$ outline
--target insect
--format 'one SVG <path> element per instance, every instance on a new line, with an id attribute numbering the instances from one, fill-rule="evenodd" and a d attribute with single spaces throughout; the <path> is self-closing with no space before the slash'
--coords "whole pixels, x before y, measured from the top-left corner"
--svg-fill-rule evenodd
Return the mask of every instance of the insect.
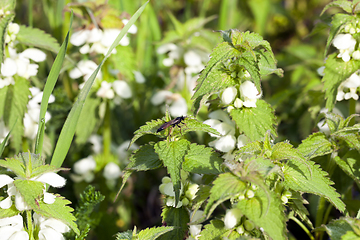
<path id="1" fill-rule="evenodd" d="M 158 128 L 156 132 L 160 132 L 169 127 L 172 126 L 172 127 L 177 126 L 187 117 L 183 116 L 180 116 L 182 117 L 178 117 L 167 122 L 166 122 Z"/>

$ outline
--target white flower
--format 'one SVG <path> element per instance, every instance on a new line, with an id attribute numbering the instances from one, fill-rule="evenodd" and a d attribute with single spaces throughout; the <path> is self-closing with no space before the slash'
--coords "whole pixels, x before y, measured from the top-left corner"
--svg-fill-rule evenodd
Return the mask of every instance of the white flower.
<path id="1" fill-rule="evenodd" d="M 325 134 L 325 135 L 329 135 L 330 134 L 330 130 L 328 125 L 325 120 L 324 118 L 322 121 L 321 119 L 317 125 L 319 129 L 319 131 Z M 343 117 L 342 113 L 341 112 L 338 108 L 334 107 L 332 111 L 334 113 L 339 115 Z M 320 113 L 327 113 L 328 111 L 328 109 L 324 108 L 320 110 Z"/>
<path id="2" fill-rule="evenodd" d="M 156 106 L 161 104 L 165 102 L 166 104 L 170 105 L 169 107 L 169 111 L 171 116 L 176 117 L 182 116 L 187 114 L 188 109 L 186 101 L 181 95 L 177 93 L 173 93 L 169 91 L 162 90 L 158 92 L 157 92 L 150 100 L 152 104 Z M 163 112 L 165 112 L 165 108 L 162 108 Z"/>
<path id="3" fill-rule="evenodd" d="M 135 71 L 134 69 L 133 74 L 134 72 L 135 81 L 138 83 L 143 83 L 145 82 L 145 78 L 141 72 L 139 71 Z"/>
<path id="4" fill-rule="evenodd" d="M 112 88 L 112 83 L 110 83 L 106 81 L 103 81 L 102 80 L 100 89 L 97 91 L 96 95 L 99 97 L 110 99 L 113 99 L 115 95 L 114 92 L 114 90 Z"/>
<path id="5" fill-rule="evenodd" d="M 24 232 L 23 223 L 23 219 L 21 215 L 14 215 L 16 216 L 8 217 L 0 219 L 0 239 L 3 240 L 28 240 L 29 236 L 27 232 L 25 230 Z"/>
<path id="6" fill-rule="evenodd" d="M 88 140 L 93 146 L 92 145 L 92 150 L 93 152 L 99 154 L 102 149 L 102 137 L 98 135 L 91 135 Z"/>
<path id="7" fill-rule="evenodd" d="M 336 47 L 340 52 L 337 57 L 343 59 L 343 61 L 347 62 L 350 60 L 350 56 L 354 50 L 356 44 L 356 40 L 353 38 L 351 34 L 339 34 L 334 38 L 333 43 L 334 47 Z"/>
<path id="8" fill-rule="evenodd" d="M 223 91 L 223 92 L 221 96 L 221 100 L 223 104 L 227 105 L 233 102 L 237 94 L 237 89 L 234 87 L 229 87 L 227 88 Z"/>
<path id="9" fill-rule="evenodd" d="M 360 76 L 355 72 L 347 79 L 343 82 L 342 82 L 338 88 L 338 90 L 336 98 L 337 101 L 341 101 L 345 99 L 347 100 L 351 98 L 355 99 L 353 100 L 358 100 L 359 97 L 357 93 L 356 94 L 357 89 L 360 85 Z M 344 88 L 349 89 L 349 92 L 345 93 L 344 90 Z"/>
<path id="10" fill-rule="evenodd" d="M 66 224 L 59 220 L 54 218 L 45 218 L 40 215 L 36 213 L 33 214 L 34 222 L 35 224 L 39 226 L 39 230 L 38 237 L 39 240 L 65 240 L 64 236 L 63 238 L 63 233 L 67 233 L 70 229 Z"/>
<path id="11" fill-rule="evenodd" d="M 235 227 L 240 221 L 241 217 L 242 217 L 241 210 L 237 208 L 233 208 L 233 209 L 227 211 L 227 212 L 224 218 L 224 222 L 225 228 L 226 228 L 230 229 Z"/>
<path id="12" fill-rule="evenodd" d="M 15 82 L 13 78 L 14 77 L 6 77 L 2 79 L 0 77 L 0 89 L 11 84 L 14 85 L 15 83 Z"/>
<path id="13" fill-rule="evenodd" d="M 133 24 L 133 26 L 132 24 L 128 31 L 128 33 L 135 34 L 137 33 L 137 29 L 136 25 Z M 125 25 L 130 21 L 128 19 L 122 19 L 123 24 Z"/>
<path id="14" fill-rule="evenodd" d="M 192 237 L 196 239 L 196 237 L 198 237 L 200 233 L 202 228 L 202 224 L 195 224 L 197 225 L 191 224 L 199 220 L 204 217 L 204 211 L 200 210 L 198 210 L 194 213 L 193 211 L 191 214 L 190 226 L 189 227 L 189 232 Z"/>
<path id="15" fill-rule="evenodd" d="M 173 65 L 175 60 L 179 59 L 182 53 L 182 49 L 180 48 L 176 45 L 172 43 L 168 43 L 161 46 L 157 49 L 157 53 L 160 54 L 168 53 L 168 58 L 165 58 L 163 61 L 163 65 L 169 67 Z"/>
<path id="16" fill-rule="evenodd" d="M 76 79 L 83 76 L 84 81 L 87 81 L 88 79 L 95 70 L 97 68 L 97 64 L 94 62 L 90 60 L 81 60 L 77 65 L 77 67 L 71 70 L 69 73 L 70 78 L 75 79 Z M 96 78 L 102 79 L 101 72 L 101 71 L 99 71 Z"/>
<path id="17" fill-rule="evenodd" d="M 358 50 L 357 50 L 353 52 L 352 55 L 353 59 L 358 60 L 360 59 L 360 51 Z"/>
<path id="18" fill-rule="evenodd" d="M 239 149 L 244 146 L 249 142 L 247 137 L 243 134 L 242 134 L 238 136 L 237 141 L 237 146 Z"/>
<path id="19" fill-rule="evenodd" d="M 321 76 L 324 76 L 325 75 L 324 70 L 325 70 L 325 66 L 322 66 L 317 69 L 317 73 Z"/>
<path id="20" fill-rule="evenodd" d="M 201 55 L 198 55 L 195 51 L 191 50 L 189 51 L 187 51 L 184 55 L 184 61 L 186 65 L 193 66 L 197 66 L 202 64 L 202 60 L 200 56 Z"/>
<path id="21" fill-rule="evenodd" d="M 115 80 L 112 84 L 115 92 L 118 96 L 124 99 L 127 99 L 132 97 L 132 92 L 130 87 L 127 83 L 126 81 L 120 80 Z"/>
<path id="22" fill-rule="evenodd" d="M 106 179 L 111 180 L 119 178 L 122 174 L 121 170 L 119 166 L 113 162 L 110 162 L 105 166 L 103 174 Z"/>
<path id="23" fill-rule="evenodd" d="M 0 188 L 6 185 L 8 186 L 7 192 L 9 196 L 0 202 L 0 208 L 5 209 L 9 209 L 12 205 L 11 196 L 15 196 L 15 207 L 20 211 L 27 210 L 31 209 L 25 202 L 23 197 L 17 190 L 13 182 L 14 179 L 4 174 L 0 174 Z M 55 198 L 45 191 L 45 184 L 49 184 L 50 186 L 58 188 L 64 186 L 67 180 L 56 173 L 52 172 L 48 172 L 35 177 L 30 180 L 44 183 L 44 202 L 48 204 L 52 204 L 55 200 Z"/>
<path id="24" fill-rule="evenodd" d="M 229 152 L 233 150 L 235 148 L 236 140 L 235 136 L 230 134 L 219 138 L 218 139 L 213 141 L 209 143 L 209 146 L 211 146 L 220 151 L 225 152 Z"/>
<path id="25" fill-rule="evenodd" d="M 240 86 L 240 94 L 243 98 L 244 99 L 243 104 L 246 107 L 256 107 L 256 100 L 261 97 L 261 93 L 258 92 L 254 83 L 250 81 L 244 81 Z"/>
<path id="26" fill-rule="evenodd" d="M 96 162 L 92 156 L 88 156 L 87 158 L 84 158 L 76 162 L 73 167 L 74 171 L 77 175 L 71 175 L 71 177 L 74 182 L 78 182 L 82 181 L 91 182 L 94 178 L 94 174 L 93 172 L 96 167 Z"/>

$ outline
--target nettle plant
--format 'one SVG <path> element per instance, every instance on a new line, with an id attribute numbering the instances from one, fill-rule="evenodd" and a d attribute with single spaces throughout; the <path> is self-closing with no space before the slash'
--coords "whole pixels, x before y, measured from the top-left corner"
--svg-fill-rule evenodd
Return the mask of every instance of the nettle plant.
<path id="1" fill-rule="evenodd" d="M 360 237 L 358 219 L 353 217 L 359 211 L 351 191 L 358 191 L 354 184 L 359 184 L 360 137 L 359 133 L 360 125 L 355 123 L 355 102 L 360 82 L 357 74 L 360 64 L 358 55 L 359 39 L 358 2 L 336 1 L 326 6 L 324 11 L 333 6 L 341 7 L 347 14 L 337 14 L 333 17 L 327 48 L 332 44 L 341 51 L 333 53 L 326 58 L 323 78 L 327 110 L 319 116 L 325 119 L 319 126 L 320 130 L 305 138 L 297 148 L 287 141 L 276 141 L 276 131 L 277 121 L 272 108 L 266 101 L 261 99 L 261 79 L 265 76 L 274 73 L 282 76 L 282 70 L 276 67 L 276 61 L 269 43 L 258 34 L 233 30 L 221 32 L 223 40 L 211 53 L 210 60 L 198 79 L 193 98 L 193 113 L 197 114 L 204 105 L 215 111 L 217 118 L 204 124 L 189 116 L 179 121 L 170 121 L 169 112 L 165 118 L 151 121 L 136 131 L 132 143 L 145 134 L 150 134 L 160 137 L 161 141 L 145 144 L 132 154 L 124 179 L 122 188 L 127 178 L 135 171 L 146 171 L 162 167 L 167 169 L 169 177 L 164 177 L 159 189 L 163 196 L 164 207 L 162 213 L 163 227 L 152 228 L 137 234 L 135 230 L 117 234 L 117 239 L 148 239 L 153 238 L 168 239 L 288 239 L 291 235 L 287 229 L 287 221 L 292 220 L 298 224 L 311 239 L 322 239 L 325 230 L 331 239 L 356 239 Z M 206 131 L 214 137 L 213 148 L 188 141 L 185 134 L 191 131 Z M 304 193 L 318 196 L 318 205 L 314 223 L 310 220 L 308 209 L 304 206 L 309 202 L 304 197 Z M 337 101 L 350 100 L 349 117 L 345 118 L 340 115 L 331 112 Z M 334 206 L 344 216 L 329 223 L 330 213 Z M 166 130 L 158 129 L 165 124 Z"/>

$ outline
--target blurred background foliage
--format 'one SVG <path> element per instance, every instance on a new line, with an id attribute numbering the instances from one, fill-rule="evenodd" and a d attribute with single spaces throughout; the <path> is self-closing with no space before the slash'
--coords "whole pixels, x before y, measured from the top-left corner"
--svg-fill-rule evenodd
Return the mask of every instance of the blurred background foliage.
<path id="1" fill-rule="evenodd" d="M 331 1 L 325 0 L 164 0 L 150 2 L 136 24 L 138 29 L 137 34 L 131 36 L 130 48 L 117 48 L 122 54 L 115 58 L 118 67 L 122 68 L 124 76 L 129 70 L 128 81 L 133 91 L 132 99 L 111 109 L 111 140 L 118 145 L 133 137 L 133 132 L 146 122 L 164 116 L 160 108 L 151 104 L 150 100 L 156 91 L 163 89 L 173 89 L 172 84 L 173 78 L 181 64 L 169 68 L 162 64 L 163 56 L 157 54 L 156 49 L 164 43 L 174 42 L 185 47 L 202 48 L 210 52 L 220 40 L 220 34 L 215 31 L 234 28 L 244 31 L 253 31 L 262 35 L 265 40 L 269 41 L 278 62 L 278 66 L 284 70 L 284 77 L 280 78 L 275 75 L 270 75 L 262 81 L 263 98 L 272 105 L 278 118 L 278 141 L 287 139 L 296 146 L 307 136 L 316 129 L 316 119 L 320 110 L 324 107 L 324 95 L 321 91 L 322 87 L 321 77 L 316 70 L 324 64 L 324 52 L 328 32 L 326 28 L 330 20 L 329 16 L 337 10 L 330 9 L 320 18 L 320 14 L 324 6 Z M 111 187 L 107 186 L 104 180 L 92 183 L 104 196 L 110 196 L 100 204 L 104 216 L 99 216 L 100 226 L 92 231 L 93 236 L 99 239 L 111 239 L 116 231 L 130 229 L 135 225 L 140 229 L 161 224 L 161 205 L 158 186 L 166 172 L 163 168 L 159 170 L 133 174 L 117 201 L 113 202 L 116 193 L 122 181 Z M 73 32 L 81 28 L 84 23 L 77 14 L 75 4 L 82 4 L 86 1 L 52 0 L 17 0 L 15 22 L 39 28 L 53 36 L 61 43 L 68 29 L 69 23 L 69 9 L 73 9 L 75 13 Z M 56 101 L 48 107 L 52 117 L 46 130 L 49 137 L 50 152 L 55 143 L 62 126 L 78 92 L 78 83 L 70 78 L 66 70 L 73 68 L 73 63 L 67 60 L 54 93 Z M 98 8 L 99 12 L 113 11 L 130 16 L 143 4 L 144 0 L 109 0 L 105 8 Z M 71 167 L 76 161 L 89 155 L 91 144 L 75 139 L 63 167 Z M 56 54 L 48 52 L 48 60 L 40 65 L 38 75 L 30 80 L 41 89 Z M 82 182 L 75 184 L 68 184 L 61 194 L 67 197 L 76 205 L 79 194 L 89 183 Z M 136 84 L 132 77 L 132 70 L 140 71 L 146 79 L 146 84 Z M 194 135 L 189 136 L 199 143 L 208 143 L 209 135 Z M 146 136 L 136 142 L 140 145 L 157 139 Z M 199 116 L 200 120 L 207 119 L 207 109 L 201 109 Z M 191 107 L 191 94 L 182 91 L 183 96 Z M 199 32 L 206 36 L 198 41 L 193 34 Z M 75 50 L 70 47 L 69 56 L 76 56 Z M 204 19 L 203 24 L 196 23 L 195 19 Z M 100 122 L 97 132 L 102 134 L 102 126 Z M 97 1 L 99 7 L 105 1 Z M 342 111 L 343 107 L 339 103 L 337 107 Z"/>

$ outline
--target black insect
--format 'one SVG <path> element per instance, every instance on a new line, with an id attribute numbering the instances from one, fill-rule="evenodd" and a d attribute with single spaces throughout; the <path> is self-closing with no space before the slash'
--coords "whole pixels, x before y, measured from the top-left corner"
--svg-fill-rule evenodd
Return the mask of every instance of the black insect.
<path id="1" fill-rule="evenodd" d="M 171 127 L 178 126 L 186 117 L 184 116 L 180 116 L 182 117 L 178 117 L 167 122 L 166 122 L 158 128 L 156 132 L 158 133 L 158 132 L 162 131 L 167 128 L 171 126 L 173 126 Z"/>

